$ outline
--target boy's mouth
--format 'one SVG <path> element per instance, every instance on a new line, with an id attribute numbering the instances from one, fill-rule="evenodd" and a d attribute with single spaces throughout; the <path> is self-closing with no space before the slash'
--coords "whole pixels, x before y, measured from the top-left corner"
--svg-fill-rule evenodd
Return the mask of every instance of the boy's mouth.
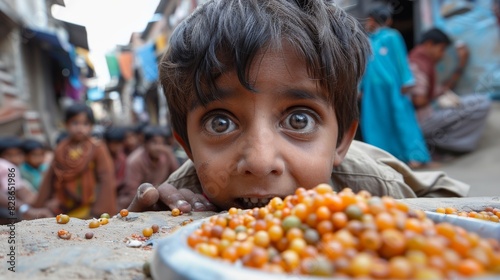
<path id="1" fill-rule="evenodd" d="M 241 208 L 247 209 L 251 209 L 257 207 L 263 207 L 267 205 L 272 198 L 272 197 L 261 198 L 251 197 L 245 197 L 243 198 L 237 198 L 236 201 L 240 206 L 241 204 Z"/>

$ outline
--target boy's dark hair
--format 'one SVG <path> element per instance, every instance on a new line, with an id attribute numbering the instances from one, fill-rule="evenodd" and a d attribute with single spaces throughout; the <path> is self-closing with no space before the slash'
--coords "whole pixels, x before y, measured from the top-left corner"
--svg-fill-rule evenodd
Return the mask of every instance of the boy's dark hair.
<path id="1" fill-rule="evenodd" d="M 204 105 L 219 98 L 215 82 L 222 73 L 235 70 L 241 83 L 246 88 L 254 91 L 249 78 L 249 69 L 258 51 L 269 49 L 280 50 L 286 44 L 291 46 L 296 50 L 298 55 L 304 57 L 311 77 L 319 80 L 319 85 L 328 91 L 326 98 L 332 105 L 335 110 L 338 122 L 339 142 L 352 123 L 359 118 L 359 114 L 356 101 L 359 80 L 364 72 L 367 57 L 370 53 L 369 42 L 359 22 L 331 1 L 321 0 L 212 0 L 198 7 L 193 14 L 179 24 L 171 36 L 169 46 L 159 65 L 160 80 L 166 96 L 170 114 L 172 127 L 189 148 L 189 141 L 187 135 L 187 113 L 196 105 Z"/>
<path id="2" fill-rule="evenodd" d="M 35 150 L 39 149 L 43 149 L 44 150 L 46 148 L 44 144 L 40 141 L 35 139 L 25 139 L 23 142 L 21 147 L 24 153 L 27 154 Z"/>
<path id="3" fill-rule="evenodd" d="M 392 18 L 392 7 L 386 4 L 382 4 L 378 3 L 371 8 L 368 13 L 368 17 L 370 17 L 374 19 L 378 24 L 383 25 L 387 22 L 387 20 Z"/>
<path id="4" fill-rule="evenodd" d="M 126 127 L 120 127 L 112 126 L 107 128 L 104 134 L 104 139 L 109 142 L 114 142 L 112 141 L 119 142 L 124 140 L 126 135 L 127 129 Z"/>
<path id="5" fill-rule="evenodd" d="M 22 149 L 23 141 L 22 139 L 16 136 L 3 136 L 5 137 L 0 137 L 0 157 L 6 150 L 16 148 Z"/>
<path id="6" fill-rule="evenodd" d="M 437 28 L 432 28 L 424 33 L 421 37 L 420 43 L 424 43 L 428 41 L 433 43 L 434 44 L 439 44 L 443 43 L 448 46 L 452 43 L 451 39 L 441 30 Z"/>
<path id="7" fill-rule="evenodd" d="M 91 124 L 95 124 L 95 120 L 94 115 L 92 109 L 88 106 L 84 104 L 80 103 L 75 103 L 66 108 L 65 113 L 65 122 L 69 121 L 70 119 L 79 114 L 84 113 L 85 113 Z"/>
<path id="8" fill-rule="evenodd" d="M 166 139 L 172 135 L 166 127 L 156 126 L 146 126 L 143 130 L 144 138 L 145 142 L 147 142 L 151 139 L 156 136 L 160 136 Z"/>

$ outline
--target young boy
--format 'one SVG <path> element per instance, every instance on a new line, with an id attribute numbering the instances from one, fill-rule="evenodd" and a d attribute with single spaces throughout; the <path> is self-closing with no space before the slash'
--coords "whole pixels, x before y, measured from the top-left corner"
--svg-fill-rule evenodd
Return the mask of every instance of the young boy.
<path id="1" fill-rule="evenodd" d="M 40 184 L 44 174 L 48 167 L 46 163 L 44 163 L 45 159 L 46 150 L 44 144 L 38 140 L 32 139 L 27 139 L 23 141 L 22 149 L 25 156 L 25 160 L 20 166 L 21 177 L 28 182 L 31 186 L 34 192 L 38 192 Z"/>
<path id="2" fill-rule="evenodd" d="M 151 184 L 157 186 L 164 182 L 179 166 L 178 162 L 172 149 L 166 144 L 171 134 L 166 128 L 157 126 L 148 126 L 143 129 L 144 137 L 144 144 L 127 157 L 125 175 L 125 185 L 118 195 L 118 205 L 122 208 L 126 208 L 131 202 L 135 195 L 140 184 L 146 182 Z"/>
<path id="3" fill-rule="evenodd" d="M 116 188 L 118 194 L 125 183 L 126 157 L 124 150 L 124 143 L 125 135 L 127 130 L 125 127 L 121 127 L 111 126 L 104 133 L 104 138 L 109 152 L 112 158 L 114 167 L 114 173 L 116 181 Z"/>
<path id="4" fill-rule="evenodd" d="M 131 154 L 136 149 L 141 146 L 142 142 L 142 125 L 139 124 L 139 125 L 127 127 L 125 134 L 124 143 L 124 151 L 126 155 L 127 156 Z"/>
<path id="5" fill-rule="evenodd" d="M 167 98 L 175 138 L 184 148 L 190 159 L 163 184 L 156 189 L 147 184 L 140 186 L 128 210 L 135 211 L 178 207 L 181 211 L 223 209 L 231 207 L 250 208 L 263 205 L 275 196 L 284 197 L 293 193 L 299 186 L 309 189 L 320 183 L 331 183 L 336 191 L 348 186 L 356 192 L 364 189 L 375 195 L 389 195 L 397 198 L 423 196 L 465 196 L 469 187 L 447 177 L 441 172 L 416 173 L 386 152 L 356 141 L 351 145 L 358 124 L 357 88 L 370 52 L 369 42 L 356 20 L 330 1 L 249 0 L 244 1 L 214 0 L 205 3 L 177 27 L 171 37 L 169 49 L 160 62 L 160 80 Z"/>
<path id="6" fill-rule="evenodd" d="M 94 116 L 90 107 L 78 103 L 67 107 L 65 114 L 65 125 L 68 135 L 57 146 L 54 152 L 54 158 L 42 182 L 37 199 L 33 206 L 49 208 L 54 215 L 64 213 L 70 216 L 84 219 L 92 217 L 98 217 L 103 213 L 116 214 L 116 205 L 115 180 L 112 160 L 106 147 L 103 142 L 91 137 L 92 126 L 94 122 Z"/>

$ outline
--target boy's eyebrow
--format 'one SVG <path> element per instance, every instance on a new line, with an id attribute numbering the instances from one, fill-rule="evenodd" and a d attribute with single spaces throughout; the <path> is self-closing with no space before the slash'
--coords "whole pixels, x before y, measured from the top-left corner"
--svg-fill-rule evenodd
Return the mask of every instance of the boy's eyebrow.
<path id="1" fill-rule="evenodd" d="M 314 100 L 319 100 L 326 101 L 322 96 L 316 93 L 314 93 L 310 91 L 298 89 L 289 89 L 282 92 L 278 92 L 278 94 L 276 97 L 276 99 L 286 98 L 291 99 L 299 100 L 303 99 Z"/>
<path id="2" fill-rule="evenodd" d="M 298 89 L 289 89 L 276 91 L 275 99 L 278 100 L 286 99 L 299 100 L 319 100 L 323 102 L 328 102 L 323 95 L 306 90 Z M 220 88 L 215 91 L 213 95 L 209 96 L 206 96 L 206 103 L 209 103 L 217 99 L 224 99 L 232 95 L 232 90 Z M 194 99 L 191 104 L 190 110 L 194 110 L 197 107 L 202 105 L 202 102 L 198 99 Z M 254 94 L 259 94 L 258 91 Z"/>
<path id="3" fill-rule="evenodd" d="M 207 104 L 215 100 L 219 100 L 224 99 L 232 94 L 230 89 L 225 89 L 217 88 L 212 94 L 208 95 L 208 94 L 204 96 L 205 98 L 204 103 Z M 191 103 L 190 106 L 190 111 L 193 110 L 198 107 L 203 105 L 199 98 L 194 98 Z"/>

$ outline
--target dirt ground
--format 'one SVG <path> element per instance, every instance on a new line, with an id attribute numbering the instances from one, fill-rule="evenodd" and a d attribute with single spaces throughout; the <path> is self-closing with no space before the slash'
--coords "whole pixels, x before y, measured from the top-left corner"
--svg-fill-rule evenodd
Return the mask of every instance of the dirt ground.
<path id="1" fill-rule="evenodd" d="M 91 230 L 88 225 L 90 220 L 84 220 L 73 218 L 66 224 L 58 224 L 55 218 L 41 219 L 16 223 L 14 227 L 0 226 L 0 258 L 1 268 L 0 279 L 146 279 L 143 269 L 144 263 L 149 261 L 153 254 L 153 249 L 151 245 L 135 248 L 127 247 L 127 240 L 142 236 L 142 229 L 155 224 L 159 225 L 160 230 L 149 239 L 154 242 L 160 240 L 191 221 L 217 214 L 213 212 L 194 213 L 189 215 L 184 214 L 173 218 L 169 211 L 157 212 L 131 213 L 126 218 L 116 217 L 111 218 L 107 224 Z M 11 235 L 15 241 L 15 262 L 9 265 L 12 244 L 7 243 Z M 62 229 L 67 230 L 72 234 L 69 240 L 59 238 L 57 232 Z M 93 232 L 95 236 L 91 239 L 85 238 L 86 232 Z M 15 273 L 8 270 L 15 263 Z"/>

